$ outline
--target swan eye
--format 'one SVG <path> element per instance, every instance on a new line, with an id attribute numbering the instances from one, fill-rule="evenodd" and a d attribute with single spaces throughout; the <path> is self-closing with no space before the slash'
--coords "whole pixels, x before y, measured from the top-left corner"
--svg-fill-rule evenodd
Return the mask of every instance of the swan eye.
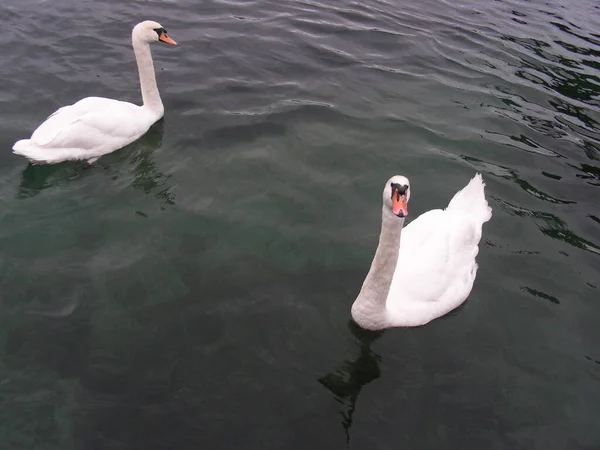
<path id="1" fill-rule="evenodd" d="M 167 32 L 167 30 L 163 28 L 158 28 L 153 30 L 158 34 L 159 38 L 161 34 L 164 33 L 166 34 Z"/>

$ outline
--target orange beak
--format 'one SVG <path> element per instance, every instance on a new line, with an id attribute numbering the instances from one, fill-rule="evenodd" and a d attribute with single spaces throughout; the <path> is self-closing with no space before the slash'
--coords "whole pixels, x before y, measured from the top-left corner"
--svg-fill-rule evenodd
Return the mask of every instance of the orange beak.
<path id="1" fill-rule="evenodd" d="M 392 207 L 393 213 L 399 217 L 406 217 L 408 214 L 406 200 L 406 195 L 401 195 L 396 189 L 392 194 Z"/>
<path id="2" fill-rule="evenodd" d="M 163 31 L 159 36 L 159 40 L 168 44 L 175 45 L 176 45 L 176 42 L 167 35 L 166 32 Z"/>

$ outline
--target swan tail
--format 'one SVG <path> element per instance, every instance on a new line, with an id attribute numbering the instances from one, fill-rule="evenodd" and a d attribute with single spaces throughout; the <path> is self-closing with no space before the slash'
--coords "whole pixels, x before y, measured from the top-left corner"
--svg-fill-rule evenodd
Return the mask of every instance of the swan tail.
<path id="1" fill-rule="evenodd" d="M 24 139 L 16 142 L 13 146 L 13 153 L 25 157 L 32 165 L 50 164 L 54 164 L 66 161 L 89 160 L 90 164 L 99 158 L 100 155 L 91 154 L 87 150 L 76 148 L 47 148 L 36 143 L 31 139 Z"/>
<path id="2" fill-rule="evenodd" d="M 24 151 L 25 153 L 32 143 L 31 139 L 22 139 L 14 143 L 12 148 L 14 153 L 22 156 Z"/>
<path id="3" fill-rule="evenodd" d="M 470 181 L 468 185 L 454 195 L 446 209 L 456 211 L 463 212 L 476 217 L 477 221 L 482 224 L 490 220 L 492 214 L 492 210 L 486 199 L 484 190 L 485 184 L 482 178 L 481 174 L 477 173 Z"/>
<path id="4" fill-rule="evenodd" d="M 47 163 L 47 150 L 38 146 L 37 144 L 30 139 L 23 139 L 18 141 L 14 144 L 12 148 L 14 154 L 22 156 L 29 160 L 33 164 L 42 164 Z"/>

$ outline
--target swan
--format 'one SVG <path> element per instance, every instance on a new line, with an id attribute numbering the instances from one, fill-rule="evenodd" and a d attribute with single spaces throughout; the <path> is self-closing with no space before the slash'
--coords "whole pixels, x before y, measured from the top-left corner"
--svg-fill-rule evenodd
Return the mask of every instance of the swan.
<path id="1" fill-rule="evenodd" d="M 377 250 L 359 294 L 351 307 L 352 318 L 362 329 L 377 330 L 394 327 L 411 327 L 424 325 L 452 311 L 464 302 L 472 290 L 478 267 L 476 260 L 483 224 L 491 219 L 492 211 L 485 198 L 484 189 L 485 185 L 481 176 L 478 172 L 463 189 L 456 193 L 445 209 L 434 209 L 422 214 L 403 229 L 404 222 L 408 213 L 407 204 L 410 198 L 410 182 L 405 176 L 396 175 L 388 180 L 383 191 L 382 226 Z"/>
<path id="2" fill-rule="evenodd" d="M 61 107 L 48 117 L 33 133 L 30 139 L 23 139 L 16 142 L 13 147 L 13 153 L 23 156 L 33 164 L 52 164 L 70 160 L 87 160 L 90 164 L 101 156 L 126 146 L 145 134 L 151 126 L 163 116 L 164 109 L 157 86 L 149 44 L 156 41 L 173 45 L 177 43 L 168 36 L 167 32 L 159 23 L 152 21 L 142 21 L 134 27 L 132 33 L 132 43 L 138 68 L 143 105 L 139 106 L 132 103 L 101 97 L 90 97 L 84 98 L 71 105 Z"/>

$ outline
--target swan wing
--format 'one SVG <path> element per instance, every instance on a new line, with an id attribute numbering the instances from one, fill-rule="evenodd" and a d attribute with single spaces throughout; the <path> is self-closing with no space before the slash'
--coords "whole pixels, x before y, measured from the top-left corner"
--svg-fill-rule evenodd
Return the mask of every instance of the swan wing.
<path id="1" fill-rule="evenodd" d="M 397 264 L 387 300 L 389 313 L 404 325 L 421 325 L 454 309 L 464 301 L 470 292 L 477 266 L 475 260 L 478 250 L 478 245 L 481 234 L 481 225 L 470 217 L 447 210 L 434 210 L 426 213 L 407 226 L 401 237 L 401 245 Z"/>
<path id="2" fill-rule="evenodd" d="M 87 97 L 73 104 L 62 107 L 58 109 L 46 118 L 44 122 L 38 126 L 31 136 L 31 140 L 40 146 L 47 146 L 54 138 L 75 121 L 80 119 L 88 113 L 109 108 L 115 103 L 125 103 L 110 99 L 99 97 Z"/>
<path id="3" fill-rule="evenodd" d="M 440 220 L 443 220 L 443 215 L 444 211 L 440 209 L 434 209 L 426 212 L 419 216 L 403 228 L 400 241 L 400 251 L 404 250 L 407 254 L 411 254 L 418 249 L 428 240 L 430 236 L 435 234 Z"/>
<path id="4" fill-rule="evenodd" d="M 142 108 L 131 103 L 114 100 L 98 98 L 88 98 L 77 103 L 60 109 L 48 118 L 33 134 L 31 139 L 37 146 L 42 147 L 50 151 L 54 149 L 76 149 L 92 151 L 121 143 L 125 145 L 145 132 L 152 122 Z"/>

